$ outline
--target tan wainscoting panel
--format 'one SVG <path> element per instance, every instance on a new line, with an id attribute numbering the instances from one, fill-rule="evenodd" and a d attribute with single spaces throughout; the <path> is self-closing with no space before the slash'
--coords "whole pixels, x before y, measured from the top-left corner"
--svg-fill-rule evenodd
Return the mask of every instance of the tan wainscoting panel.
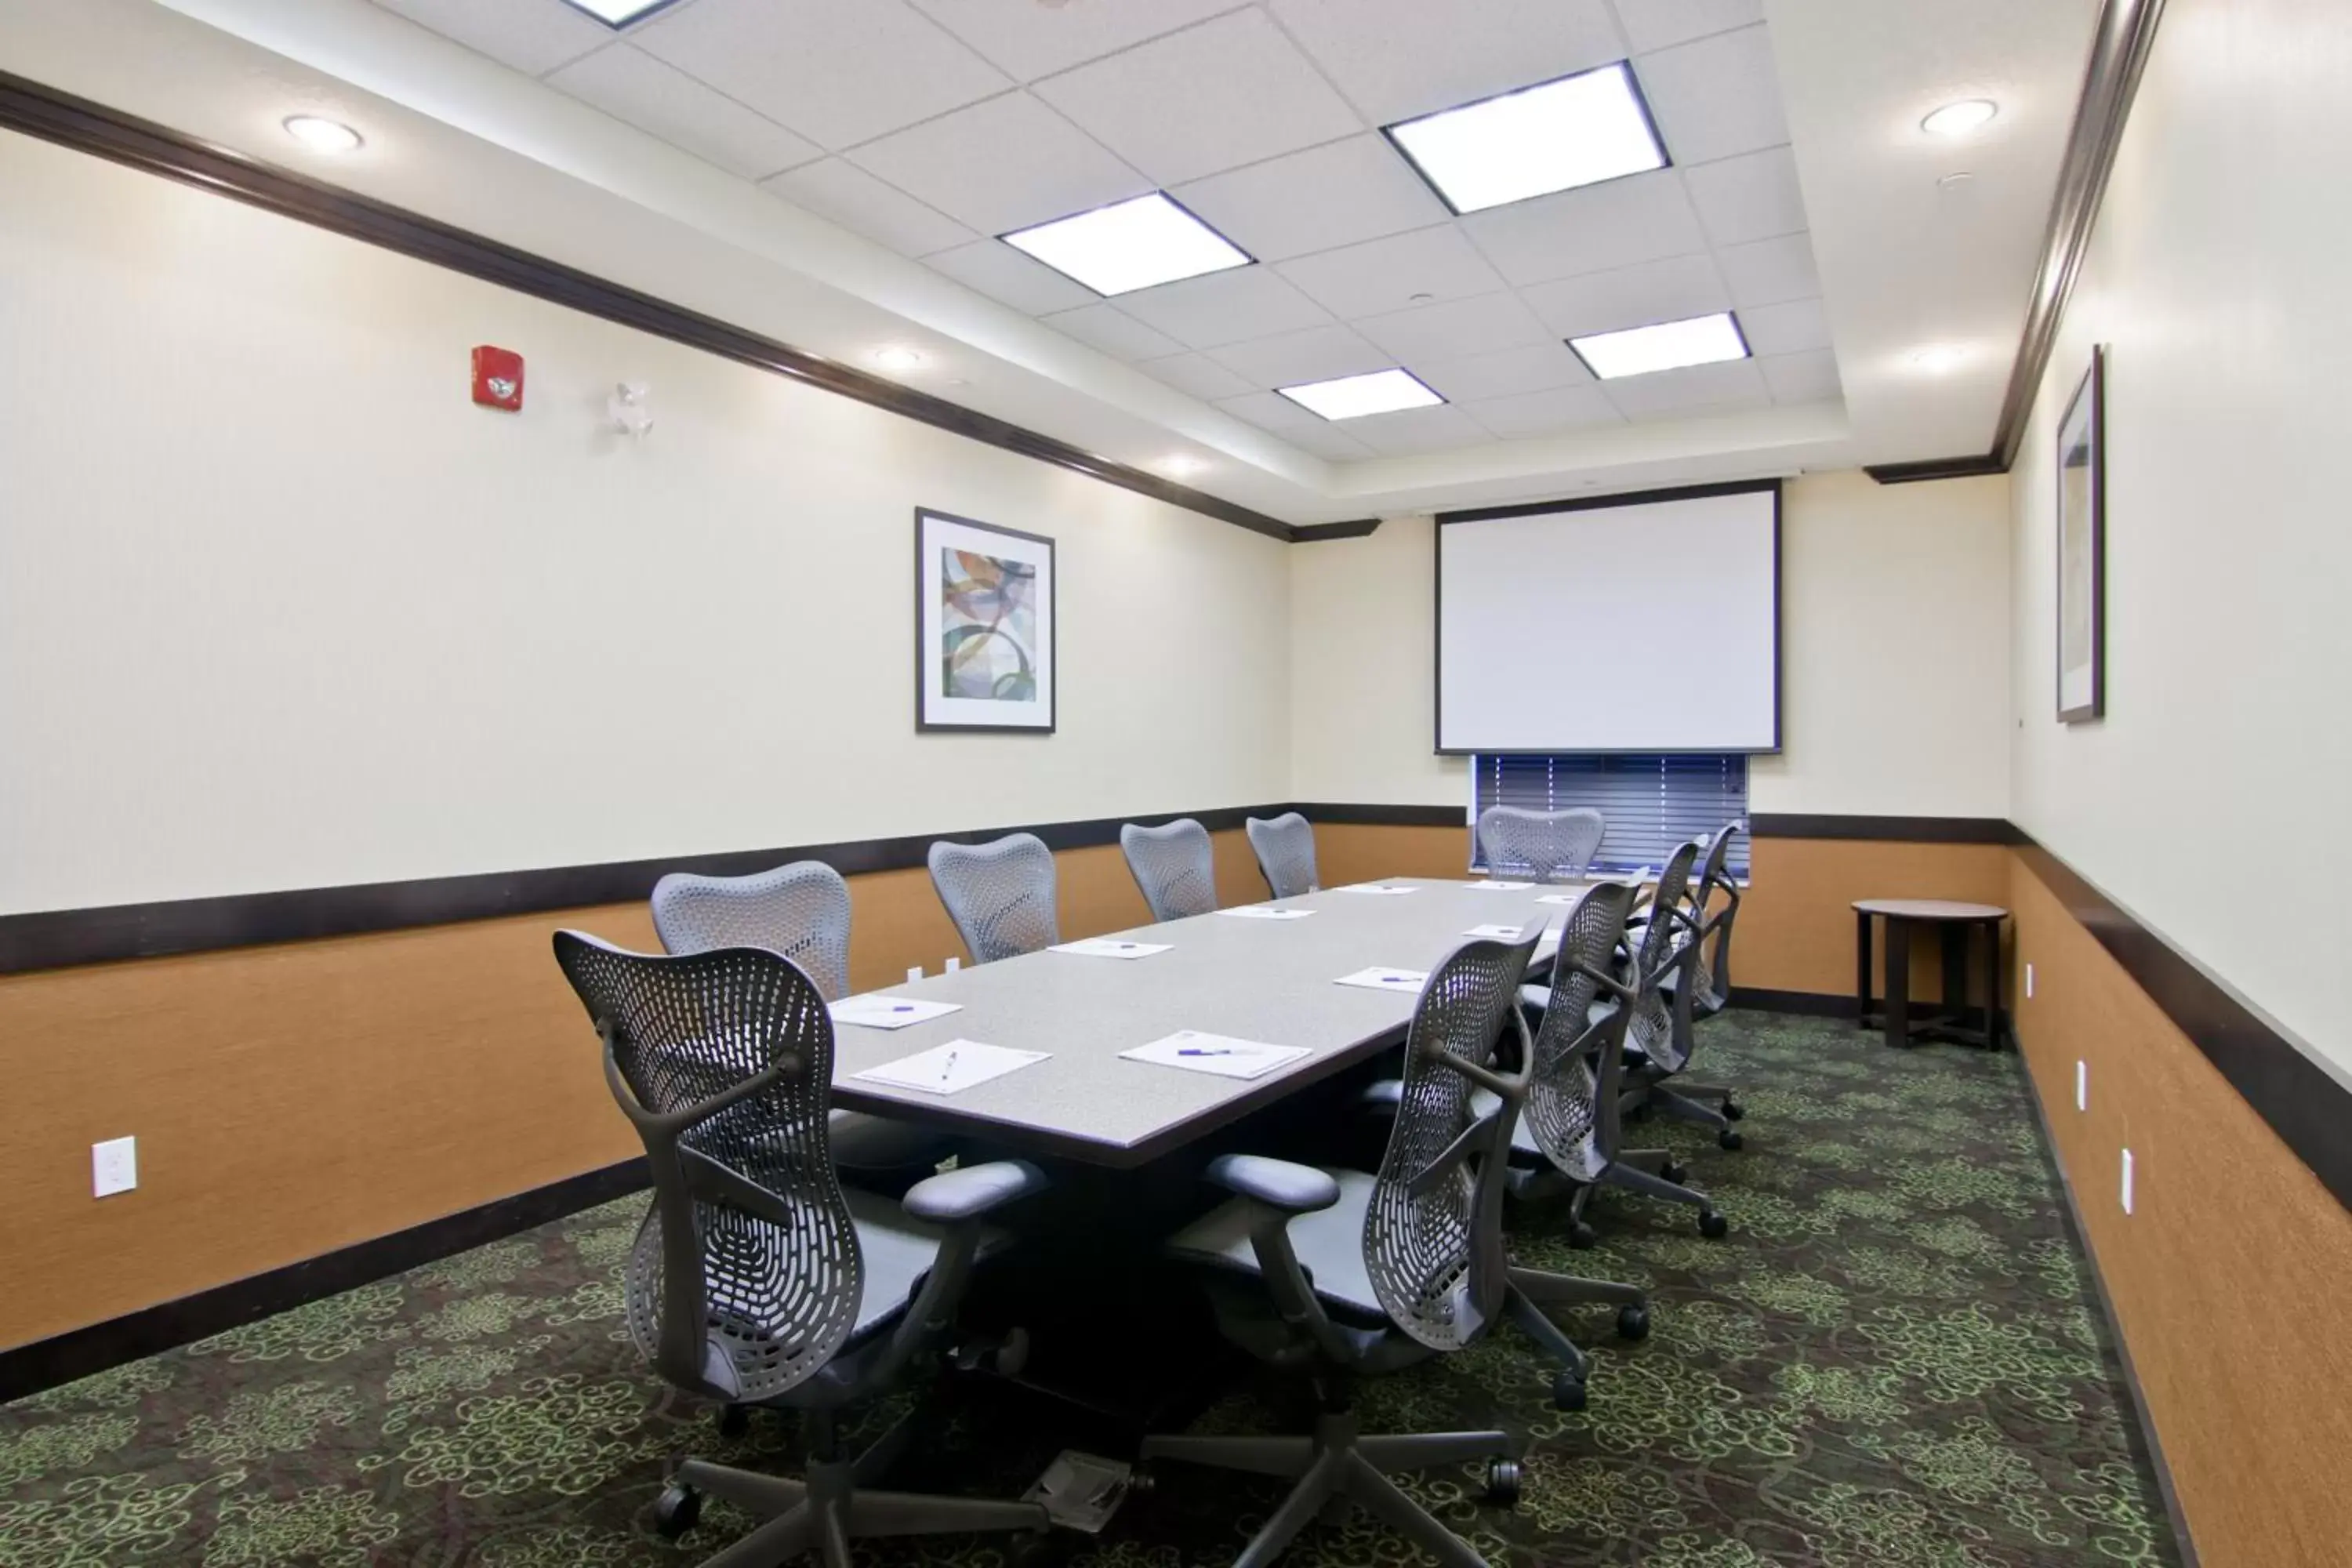
<path id="1" fill-rule="evenodd" d="M 2036 965 L 2036 997 L 2015 999 L 2020 1039 L 2204 1568 L 2329 1568 L 2352 1561 L 2352 1216 L 2023 862 L 2013 855 L 2011 901 L 2020 920 L 2016 961 Z M 2126 1145 L 2135 1152 L 2135 1213 L 2120 1210 L 2120 1158 Z M 2089 1110 L 2074 1110 L 2076 1060 L 2089 1063 Z"/>
<path id="2" fill-rule="evenodd" d="M 1763 837 L 1752 842 L 1750 888 L 1746 891 L 1737 926 L 1732 973 L 1736 986 L 1853 996 L 1855 984 L 1855 917 L 1852 903 L 1864 898 L 1933 898 L 2007 905 L 2011 852 L 2004 846 Z M 1912 996 L 1920 1001 L 1941 997 L 1940 958 L 1933 939 L 1914 941 Z M 1873 979 L 1876 994 L 1884 995 L 1882 944 L 1881 973 Z"/>

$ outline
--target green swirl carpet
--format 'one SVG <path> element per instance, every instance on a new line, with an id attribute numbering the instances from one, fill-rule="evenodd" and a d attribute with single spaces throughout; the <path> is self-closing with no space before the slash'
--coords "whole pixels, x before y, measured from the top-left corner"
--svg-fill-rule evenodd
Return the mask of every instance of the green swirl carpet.
<path id="1" fill-rule="evenodd" d="M 1600 1312 L 1570 1328 L 1598 1352 L 1588 1413 L 1552 1411 L 1548 1366 L 1507 1327 L 1466 1353 L 1367 1385 L 1360 1406 L 1367 1431 L 1511 1426 L 1531 1439 L 1518 1510 L 1484 1508 L 1469 1469 L 1407 1483 L 1496 1565 L 1640 1564 L 1644 1568 L 2014 1568 L 2178 1562 L 2149 1475 L 2136 1456 L 2122 1390 L 2013 1058 L 1944 1047 L 1891 1056 L 1872 1037 L 1827 1023 L 1738 1013 L 1707 1026 L 1706 1077 L 1743 1086 L 1748 1149 L 1728 1155 L 1695 1132 L 1644 1125 L 1635 1142 L 1674 1143 L 1733 1223 L 1727 1240 L 1701 1240 L 1684 1209 L 1607 1194 L 1594 1207 L 1602 1244 L 1573 1253 L 1542 1210 L 1514 1216 L 1514 1251 L 1535 1266 L 1641 1282 L 1656 1293 L 1650 1339 L 1622 1345 Z M 719 1439 L 703 1406 L 667 1391 L 643 1368 L 622 1327 L 621 1269 L 643 1199 L 632 1199 L 0 1409 L 0 1563 L 11 1568 L 399 1564 L 406 1568 L 687 1568 L 747 1527 L 719 1504 L 677 1545 L 654 1537 L 645 1521 L 672 1455 L 791 1467 L 793 1433 L 764 1416 L 734 1442 Z M 1279 1497 L 1273 1483 L 1173 1466 L 1097 1540 L 1075 1539 L 1067 1560 L 1082 1568 L 1177 1568 L 1229 1563 Z M 1062 1444 L 1059 1433 L 1012 1426 L 995 1402 L 928 1431 L 899 1485 L 1016 1493 Z M 1310 1530 L 1284 1560 L 1300 1568 L 1412 1563 L 1411 1548 L 1360 1521 Z M 861 1563 L 996 1564 L 997 1542 L 942 1538 L 859 1546 Z M 1275 1384 L 1224 1398 L 1199 1424 L 1220 1431 L 1275 1426 Z"/>

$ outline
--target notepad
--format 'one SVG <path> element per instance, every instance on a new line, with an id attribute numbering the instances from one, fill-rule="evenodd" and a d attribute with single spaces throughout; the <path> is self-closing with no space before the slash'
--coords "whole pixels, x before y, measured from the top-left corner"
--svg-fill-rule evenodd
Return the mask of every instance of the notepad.
<path id="1" fill-rule="evenodd" d="M 1123 1058 L 1244 1079 L 1254 1079 L 1310 1054 L 1307 1047 L 1272 1045 L 1186 1029 L 1120 1053 Z"/>
<path id="2" fill-rule="evenodd" d="M 1339 892 L 1370 896 L 1394 896 L 1409 894 L 1417 890 L 1414 887 L 1372 883 L 1346 886 L 1333 890 Z"/>
<path id="3" fill-rule="evenodd" d="M 835 1022 L 891 1031 L 961 1010 L 961 1004 L 910 999 L 880 994 L 866 994 L 848 998 L 830 1004 L 828 1010 Z"/>
<path id="4" fill-rule="evenodd" d="M 1050 951 L 1080 955 L 1130 960 L 1139 959 L 1169 950 L 1171 944 L 1144 942 L 1102 938 L 1096 938 L 1053 945 Z"/>
<path id="5" fill-rule="evenodd" d="M 1427 980 L 1427 973 L 1388 968 L 1369 968 L 1339 978 L 1337 984 L 1397 993 L 1418 994 Z"/>
<path id="6" fill-rule="evenodd" d="M 1482 924 L 1465 930 L 1462 934 L 1473 938 L 1504 940 L 1516 940 L 1523 935 L 1526 929 L 1524 925 L 1503 924 Z"/>
<path id="7" fill-rule="evenodd" d="M 1317 912 L 1313 910 L 1281 908 L 1266 905 L 1256 905 L 1221 909 L 1214 912 L 1226 917 L 1284 921 L 1306 918 Z"/>
<path id="8" fill-rule="evenodd" d="M 1465 885 L 1472 890 L 1496 891 L 1523 891 L 1534 886 L 1530 881 L 1490 880 L 1475 881 Z"/>
<path id="9" fill-rule="evenodd" d="M 1573 894 L 1554 894 L 1541 896 L 1534 901 L 1543 905 L 1573 907 L 1580 903 L 1586 896 L 1585 892 L 1580 891 Z"/>
<path id="10" fill-rule="evenodd" d="M 856 1079 L 950 1096 L 1046 1058 L 1049 1053 L 1013 1049 L 960 1038 L 931 1049 L 852 1074 Z"/>

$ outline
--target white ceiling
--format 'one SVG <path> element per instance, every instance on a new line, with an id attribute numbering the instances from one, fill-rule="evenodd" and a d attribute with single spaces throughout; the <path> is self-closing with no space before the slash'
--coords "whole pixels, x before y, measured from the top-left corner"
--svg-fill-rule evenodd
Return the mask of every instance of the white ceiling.
<path id="1" fill-rule="evenodd" d="M 338 103 L 373 135 L 362 158 L 300 167 L 585 266 L 617 254 L 615 203 L 642 211 L 631 283 L 853 362 L 895 342 L 925 353 L 908 382 L 1140 467 L 1191 457 L 1190 483 L 1300 522 L 1431 504 L 1982 451 L 1989 444 L 2090 34 L 2090 0 L 684 0 L 618 35 L 559 0 L 92 0 L 0 24 L 12 66 L 68 88 L 285 163 L 299 157 L 269 131 L 289 108 Z M 1669 169 L 1454 218 L 1377 132 L 1381 125 L 1617 59 L 1631 59 L 1674 163 Z M 1154 189 L 1166 189 L 1257 258 L 1250 267 L 1103 300 L 992 236 Z M 1725 309 L 1738 311 L 1755 359 L 1602 384 L 1592 381 L 1561 338 Z M 1329 424 L 1273 394 L 1274 386 L 1401 364 L 1443 394 L 1446 406 Z M 2004 104 L 1992 132 L 1963 149 L 1929 144 L 1916 118 L 1948 98 L 1985 94 Z M 1960 374 L 1924 377 L 1907 355 L 1929 340 L 1968 351 Z M 1965 165 L 1977 176 L 1955 197 L 1935 180 Z M 185 17 L 226 34 L 193 48 Z"/>

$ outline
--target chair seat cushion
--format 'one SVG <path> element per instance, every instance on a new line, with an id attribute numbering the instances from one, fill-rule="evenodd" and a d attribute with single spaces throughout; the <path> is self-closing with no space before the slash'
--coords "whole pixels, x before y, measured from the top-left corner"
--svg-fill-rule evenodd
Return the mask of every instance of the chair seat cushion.
<path id="1" fill-rule="evenodd" d="M 909 1216 L 896 1199 L 845 1186 L 844 1193 L 856 1229 L 864 1263 L 863 1292 L 851 1342 L 886 1326 L 904 1311 L 936 1261 L 946 1229 Z M 982 1230 L 979 1256 L 984 1258 L 1002 1249 L 1010 1241 L 1009 1234 L 991 1226 Z"/>
<path id="2" fill-rule="evenodd" d="M 1290 1242 L 1318 1296 L 1328 1303 L 1384 1321 L 1387 1318 L 1369 1279 L 1363 1257 L 1363 1229 L 1376 1183 L 1372 1174 L 1334 1167 L 1320 1168 L 1339 1186 L 1339 1199 L 1329 1207 L 1293 1217 L 1288 1226 Z M 1170 1252 L 1186 1261 L 1255 1274 L 1261 1272 L 1248 1236 L 1252 1204 L 1236 1197 L 1177 1232 L 1168 1244 Z"/>
<path id="3" fill-rule="evenodd" d="M 828 1133 L 835 1165 L 856 1171 L 894 1171 L 935 1166 L 950 1152 L 950 1140 L 937 1131 L 908 1122 L 856 1111 L 835 1110 L 828 1116 Z"/>

